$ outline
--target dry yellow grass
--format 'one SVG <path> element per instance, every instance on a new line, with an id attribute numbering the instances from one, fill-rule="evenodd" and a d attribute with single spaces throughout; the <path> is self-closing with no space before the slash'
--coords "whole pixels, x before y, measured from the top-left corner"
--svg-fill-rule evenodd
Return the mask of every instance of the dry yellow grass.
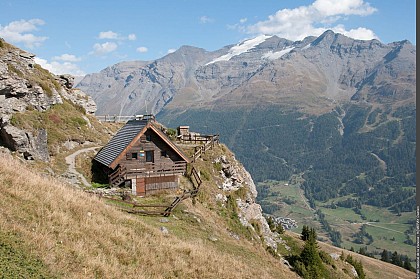
<path id="1" fill-rule="evenodd" d="M 198 237 L 185 235 L 181 237 L 171 232 L 167 235 L 162 234 L 157 221 L 148 217 L 140 217 L 121 212 L 98 199 L 50 177 L 43 177 L 32 171 L 24 164 L 6 155 L 0 155 L 0 231 L 17 235 L 31 249 L 33 254 L 41 259 L 51 271 L 59 277 L 68 278 L 296 278 L 296 275 L 271 256 L 260 246 L 246 241 L 220 240 L 215 243 Z M 189 225 L 180 220 L 178 224 Z"/>
<path id="2" fill-rule="evenodd" d="M 398 266 L 375 259 L 353 252 L 343 249 L 332 246 L 321 242 L 318 243 L 321 249 L 329 253 L 336 253 L 340 255 L 343 251 L 345 255 L 350 255 L 354 258 L 362 263 L 367 278 L 374 279 L 414 279 L 416 276 L 416 274 Z"/>

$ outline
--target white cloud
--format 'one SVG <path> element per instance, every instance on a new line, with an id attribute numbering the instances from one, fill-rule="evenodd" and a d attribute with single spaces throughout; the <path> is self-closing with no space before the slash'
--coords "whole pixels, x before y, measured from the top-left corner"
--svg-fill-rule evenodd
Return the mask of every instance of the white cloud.
<path id="1" fill-rule="evenodd" d="M 43 25 L 46 23 L 40 19 L 31 19 L 29 20 L 24 20 L 14 21 L 5 26 L 0 26 L 0 36 L 6 40 L 12 43 L 22 43 L 29 48 L 33 48 L 41 45 L 44 41 L 48 39 L 48 37 L 42 36 L 37 36 L 29 32 L 38 30 L 37 26 Z"/>
<path id="2" fill-rule="evenodd" d="M 168 49 L 167 53 L 169 54 L 174 52 L 177 50 L 175 49 Z"/>
<path id="3" fill-rule="evenodd" d="M 100 32 L 98 38 L 101 39 L 118 39 L 119 35 L 116 33 L 112 31 L 107 31 L 103 32 Z"/>
<path id="4" fill-rule="evenodd" d="M 108 31 L 104 31 L 99 33 L 98 38 L 99 39 L 116 40 L 121 41 L 128 40 L 132 41 L 136 40 L 136 35 L 133 33 L 130 34 L 126 37 L 110 30 Z"/>
<path id="5" fill-rule="evenodd" d="M 81 58 L 74 56 L 76 55 L 68 54 L 63 54 L 59 56 L 55 56 L 51 59 L 61 61 L 73 62 L 76 62 L 81 61 Z"/>
<path id="6" fill-rule="evenodd" d="M 246 33 L 255 34 L 268 34 L 275 35 L 292 40 L 300 40 L 308 36 L 318 36 L 328 29 L 354 38 L 367 40 L 369 39 L 378 38 L 372 30 L 361 27 L 347 31 L 344 26 L 340 24 L 335 26 L 331 26 L 344 16 L 356 15 L 357 16 L 368 16 L 378 10 L 362 0 L 317 0 L 308 6 L 302 6 L 292 9 L 284 9 L 277 11 L 274 15 L 270 15 L 267 20 L 258 22 L 256 24 L 244 27 L 235 25 L 234 28 L 239 30 L 243 29 Z"/>
<path id="7" fill-rule="evenodd" d="M 326 16 L 331 16 L 343 14 L 344 15 L 356 15 L 365 16 L 374 13 L 378 9 L 371 7 L 369 3 L 364 3 L 363 0 L 339 0 L 341 1 L 333 0 L 317 0 L 311 5 L 321 13 Z"/>
<path id="8" fill-rule="evenodd" d="M 57 75 L 62 74 L 70 74 L 74 76 L 82 76 L 86 74 L 86 73 L 81 70 L 76 64 L 68 62 L 60 63 L 56 61 L 52 61 L 51 63 L 46 60 L 41 58 L 35 57 L 34 59 L 37 64 L 51 72 Z"/>
<path id="9" fill-rule="evenodd" d="M 98 43 L 94 44 L 93 48 L 94 50 L 94 54 L 99 55 L 103 55 L 107 53 L 109 53 L 116 50 L 118 46 L 116 43 L 112 42 L 104 42 L 106 43 L 100 44 Z"/>
<path id="10" fill-rule="evenodd" d="M 140 53 L 144 53 L 148 51 L 148 48 L 143 46 L 139 47 L 135 50 Z"/>
<path id="11" fill-rule="evenodd" d="M 377 38 L 377 37 L 372 30 L 361 27 L 347 31 L 343 27 L 342 29 L 340 24 L 333 29 L 335 32 L 344 34 L 344 35 L 355 39 L 364 40 L 369 40 L 373 38 Z"/>
<path id="12" fill-rule="evenodd" d="M 207 16 L 201 16 L 200 19 L 200 23 L 204 24 L 209 23 L 215 22 L 213 21 L 215 20 Z"/>
<path id="13" fill-rule="evenodd" d="M 243 18 L 238 21 L 242 24 L 246 22 L 247 20 L 247 18 Z"/>

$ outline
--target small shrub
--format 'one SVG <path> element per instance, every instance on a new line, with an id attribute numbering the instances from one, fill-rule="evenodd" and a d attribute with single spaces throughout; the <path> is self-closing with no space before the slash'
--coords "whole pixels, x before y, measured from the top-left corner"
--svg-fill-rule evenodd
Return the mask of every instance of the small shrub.
<path id="1" fill-rule="evenodd" d="M 172 128 L 168 128 L 166 132 L 166 134 L 167 134 L 169 138 L 174 139 L 175 139 L 177 132 L 176 130 Z"/>
<path id="2" fill-rule="evenodd" d="M 22 78 L 24 77 L 24 74 L 19 70 L 11 64 L 8 63 L 7 65 L 8 67 L 8 71 L 11 72 L 15 73 L 18 76 Z"/>
<path id="3" fill-rule="evenodd" d="M 269 252 L 273 257 L 278 259 L 279 257 L 279 256 L 274 249 L 275 248 L 270 247 L 272 246 L 267 246 L 266 248 L 267 252 Z"/>
<path id="4" fill-rule="evenodd" d="M 99 183 L 95 182 L 92 182 L 91 185 L 93 188 L 108 188 L 111 186 L 108 184 Z"/>
<path id="5" fill-rule="evenodd" d="M 239 198 L 243 200 L 245 200 L 248 192 L 247 188 L 244 186 L 240 187 L 237 191 L 233 192 L 233 193 L 235 197 L 235 198 Z"/>
<path id="6" fill-rule="evenodd" d="M 20 126 L 20 122 L 18 117 L 16 115 L 12 115 L 11 120 L 10 118 L 10 123 L 11 125 L 19 127 Z"/>
<path id="7" fill-rule="evenodd" d="M 72 117 L 70 120 L 71 123 L 76 127 L 78 127 L 83 126 L 87 124 L 86 120 L 81 117 Z"/>
<path id="8" fill-rule="evenodd" d="M 325 251 L 321 250 L 320 249 L 319 253 L 321 260 L 325 263 L 329 265 L 333 265 L 333 261 L 331 256 L 326 253 Z"/>
<path id="9" fill-rule="evenodd" d="M 203 179 L 207 181 L 211 180 L 210 179 L 210 175 L 207 171 L 203 170 L 200 170 L 200 174 Z"/>
<path id="10" fill-rule="evenodd" d="M 222 166 L 221 162 L 215 162 L 214 165 L 215 170 L 219 172 L 222 170 Z"/>
<path id="11" fill-rule="evenodd" d="M 48 119 L 54 123 L 55 124 L 60 124 L 62 122 L 60 116 L 56 114 L 50 114 L 48 117 Z"/>
<path id="12" fill-rule="evenodd" d="M 261 225 L 257 220 L 251 220 L 250 224 L 251 224 L 254 229 L 260 237 L 262 236 L 262 232 Z"/>
<path id="13" fill-rule="evenodd" d="M 53 93 L 52 89 L 50 87 L 46 81 L 38 80 L 37 82 L 41 88 L 42 88 L 44 92 L 48 97 L 52 97 Z"/>

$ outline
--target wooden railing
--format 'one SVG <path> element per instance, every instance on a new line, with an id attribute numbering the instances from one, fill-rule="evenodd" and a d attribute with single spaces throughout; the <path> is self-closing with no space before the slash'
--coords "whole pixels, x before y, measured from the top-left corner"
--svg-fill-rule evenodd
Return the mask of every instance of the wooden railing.
<path id="1" fill-rule="evenodd" d="M 219 141 L 219 135 L 203 135 L 191 133 L 192 134 L 184 135 L 180 135 L 176 138 L 182 142 L 198 143 L 212 141 Z"/>
<path id="2" fill-rule="evenodd" d="M 130 164 L 123 166 L 119 165 L 115 171 L 109 175 L 109 180 L 110 184 L 114 187 L 118 186 L 128 178 L 131 176 L 143 177 L 162 176 L 172 175 L 179 174 L 185 174 L 186 170 L 187 163 L 182 161 L 183 162 L 161 163 L 148 163 L 142 166 L 138 165 Z"/>
<path id="3" fill-rule="evenodd" d="M 167 163 L 147 163 L 143 165 L 139 165 L 129 164 L 126 165 L 127 171 L 127 176 L 131 175 L 144 176 L 160 176 L 176 174 L 185 174 L 186 170 L 187 163 L 183 161 Z"/>
<path id="4" fill-rule="evenodd" d="M 192 167 L 190 177 L 191 182 L 193 183 L 193 187 L 194 189 L 198 189 L 201 186 L 202 182 L 202 181 L 198 173 L 194 167 Z"/>
<path id="5" fill-rule="evenodd" d="M 126 167 L 124 166 L 118 166 L 116 170 L 112 173 L 109 176 L 109 181 L 112 186 L 115 187 L 119 186 L 122 182 L 124 182 L 127 171 Z"/>
<path id="6" fill-rule="evenodd" d="M 95 117 L 101 122 L 127 122 L 130 120 L 139 119 L 146 120 L 150 120 L 154 121 L 155 120 L 155 116 L 151 114 L 146 114 L 148 115 L 133 115 L 129 116 L 115 115 L 96 115 Z"/>
<path id="7" fill-rule="evenodd" d="M 207 139 L 202 146 L 196 146 L 194 150 L 195 151 L 193 156 L 192 158 L 192 162 L 194 162 L 203 154 L 208 150 L 213 148 L 215 144 L 218 144 L 219 142 L 219 135 L 214 135 L 212 136 L 207 136 L 206 135 Z"/>

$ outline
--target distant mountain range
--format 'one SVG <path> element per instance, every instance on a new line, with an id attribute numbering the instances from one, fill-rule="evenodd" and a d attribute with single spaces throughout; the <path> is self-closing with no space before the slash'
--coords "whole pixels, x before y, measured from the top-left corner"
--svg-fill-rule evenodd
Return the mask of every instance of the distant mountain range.
<path id="1" fill-rule="evenodd" d="M 416 49 L 410 42 L 404 41 L 384 44 L 377 40 L 364 41 L 352 39 L 331 31 L 327 31 L 318 37 L 308 37 L 301 41 L 291 41 L 273 36 L 264 35 L 211 52 L 196 47 L 184 46 L 174 52 L 154 61 L 136 61 L 122 62 L 107 68 L 98 73 L 88 75 L 76 86 L 93 97 L 98 106 L 97 114 L 133 115 L 147 112 L 157 114 L 165 109 L 249 107 L 264 105 L 286 105 L 311 114 L 320 114 L 330 110 L 340 103 L 352 100 L 361 102 L 399 105 L 407 101 L 414 102 L 416 79 Z"/>

